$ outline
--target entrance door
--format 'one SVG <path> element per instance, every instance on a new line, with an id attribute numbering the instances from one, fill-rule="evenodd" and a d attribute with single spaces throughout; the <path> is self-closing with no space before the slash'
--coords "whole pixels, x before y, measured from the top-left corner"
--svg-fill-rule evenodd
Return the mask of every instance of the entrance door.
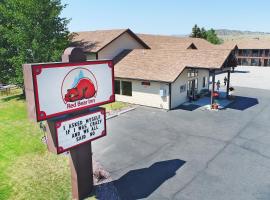
<path id="1" fill-rule="evenodd" d="M 187 94 L 189 99 L 195 100 L 193 99 L 195 99 L 195 95 L 197 94 L 198 83 L 198 79 L 192 79 L 194 80 L 189 80 L 188 83 L 188 94 Z"/>

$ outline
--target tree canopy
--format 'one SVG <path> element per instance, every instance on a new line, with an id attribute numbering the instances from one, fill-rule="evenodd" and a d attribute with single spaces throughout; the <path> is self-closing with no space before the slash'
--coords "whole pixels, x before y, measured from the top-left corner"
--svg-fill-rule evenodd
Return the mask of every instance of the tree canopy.
<path id="1" fill-rule="evenodd" d="M 219 38 L 218 37 L 214 29 L 206 30 L 204 27 L 200 28 L 196 23 L 192 29 L 192 32 L 190 36 L 190 37 L 197 38 L 201 38 L 205 39 L 211 43 L 216 44 L 221 44 L 222 42 L 223 41 Z"/>
<path id="2" fill-rule="evenodd" d="M 59 61 L 62 53 L 65 48 L 69 46 L 69 33 L 67 26 L 69 20 L 60 17 L 61 12 L 66 5 L 62 5 L 60 0 L 2 0 L 0 3 L 0 83 L 11 83 L 23 86 L 22 64 L 29 63 Z"/>

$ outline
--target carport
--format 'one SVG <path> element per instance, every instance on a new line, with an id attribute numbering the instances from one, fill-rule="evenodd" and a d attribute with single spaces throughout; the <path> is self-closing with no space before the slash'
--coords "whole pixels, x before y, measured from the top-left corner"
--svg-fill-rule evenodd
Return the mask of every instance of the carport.
<path id="1" fill-rule="evenodd" d="M 215 90 L 215 76 L 219 74 L 227 73 L 227 77 L 226 92 L 226 96 L 228 99 L 229 95 L 230 81 L 231 73 L 236 66 L 237 68 L 237 60 L 235 56 L 231 53 L 220 68 L 221 69 L 209 69 L 209 76 L 213 77 L 212 78 L 211 94 L 211 98 L 210 105 L 212 105 L 214 104 L 215 96 L 214 94 Z"/>

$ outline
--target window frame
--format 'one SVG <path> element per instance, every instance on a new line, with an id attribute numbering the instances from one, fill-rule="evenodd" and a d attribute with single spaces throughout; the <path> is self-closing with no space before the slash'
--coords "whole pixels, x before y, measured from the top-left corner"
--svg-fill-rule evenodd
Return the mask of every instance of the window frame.
<path id="1" fill-rule="evenodd" d="M 119 80 L 114 80 L 114 90 L 115 94 L 116 94 L 120 95 L 121 93 L 121 81 Z M 116 82 L 120 83 L 119 84 L 119 93 L 116 92 L 116 89 L 118 84 Z"/>
<path id="2" fill-rule="evenodd" d="M 187 74 L 188 78 L 190 78 L 197 77 L 198 75 L 198 69 L 189 69 L 187 73 L 189 74 Z"/>
<path id="3" fill-rule="evenodd" d="M 121 81 L 121 94 L 125 96 L 132 96 L 132 82 L 130 81 Z M 129 85 L 128 89 L 127 87 L 128 90 L 124 90 L 126 89 L 125 86 L 126 86 Z"/>
<path id="4" fill-rule="evenodd" d="M 182 93 L 186 92 L 186 87 L 187 89 L 186 84 L 182 84 L 184 85 L 180 85 L 180 93 Z"/>

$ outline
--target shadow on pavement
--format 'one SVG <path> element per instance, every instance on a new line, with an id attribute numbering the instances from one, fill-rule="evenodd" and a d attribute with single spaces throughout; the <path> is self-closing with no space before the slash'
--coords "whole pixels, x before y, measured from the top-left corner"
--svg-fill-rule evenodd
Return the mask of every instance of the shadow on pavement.
<path id="1" fill-rule="evenodd" d="M 185 164 L 185 161 L 177 159 L 173 159 L 175 160 L 170 160 L 158 162 L 155 163 L 148 168 L 144 168 L 140 169 L 132 170 L 127 173 L 117 180 L 113 181 L 115 187 L 120 198 L 124 200 L 134 200 L 139 199 L 146 198 L 150 195 L 161 185 L 167 180 L 175 175 L 178 169 Z"/>
<path id="2" fill-rule="evenodd" d="M 193 104 L 185 105 L 183 105 L 183 104 L 171 110 L 178 110 L 181 109 L 179 110 L 193 111 L 201 107 L 201 106 Z"/>
<path id="3" fill-rule="evenodd" d="M 235 96 L 235 100 L 230 104 L 226 107 L 226 108 L 238 110 L 242 111 L 254 106 L 258 104 L 259 104 L 258 100 L 257 98 L 245 97 L 239 96 Z"/>

